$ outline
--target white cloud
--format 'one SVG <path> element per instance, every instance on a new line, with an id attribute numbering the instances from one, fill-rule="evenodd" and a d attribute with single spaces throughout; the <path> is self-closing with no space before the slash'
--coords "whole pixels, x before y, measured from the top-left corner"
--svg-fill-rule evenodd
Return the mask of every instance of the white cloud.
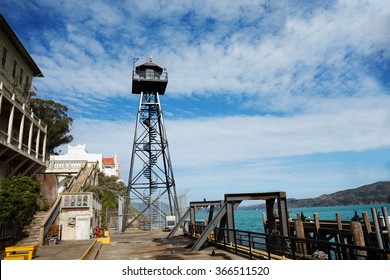
<path id="1" fill-rule="evenodd" d="M 289 156 L 352 150 L 356 151 L 388 146 L 390 134 L 390 114 L 387 108 L 390 104 L 390 98 L 380 99 L 350 102 L 345 99 L 336 99 L 323 104 L 328 107 L 326 111 L 322 108 L 316 113 L 286 117 L 243 116 L 173 121 L 167 122 L 168 135 L 174 135 L 171 141 L 176 160 L 182 165 L 190 165 L 210 164 L 223 161 L 228 162 L 235 162 L 243 160 L 272 157 Z M 367 106 L 364 102 L 371 103 Z M 186 160 L 191 157 L 191 161 Z"/>
<path id="2" fill-rule="evenodd" d="M 117 154 L 122 162 L 122 173 L 127 180 L 135 118 L 113 120 L 118 107 L 131 91 L 130 77 L 133 57 L 141 57 L 141 63 L 152 54 L 156 63 L 169 69 L 169 96 L 192 99 L 212 98 L 223 105 L 233 99 L 237 107 L 251 109 L 251 113 L 246 116 L 236 115 L 200 118 L 167 120 L 167 131 L 174 166 L 181 172 L 179 178 L 205 189 L 212 184 L 237 184 L 244 182 L 246 186 L 252 186 L 262 178 L 269 182 L 278 182 L 278 176 L 288 169 L 278 158 L 282 157 L 351 151 L 389 148 L 389 90 L 390 84 L 386 74 L 389 66 L 390 22 L 390 9 L 386 1 L 250 1 L 155 1 L 151 0 L 111 2 L 103 0 L 93 1 L 58 1 L 38 0 L 23 6 L 7 0 L 7 9 L 15 23 L 26 23 L 26 15 L 32 12 L 28 31 L 22 39 L 46 77 L 34 80 L 39 95 L 65 103 L 76 115 L 73 132 L 75 139 L 74 144 L 87 144 L 88 150 L 108 155 Z M 330 186 L 336 175 L 331 176 L 333 169 L 321 174 Z M 237 181 L 245 170 L 250 170 L 251 175 Z M 33 17 L 45 19 L 37 25 Z M 301 177 L 297 174 L 294 180 L 297 185 Z M 308 178 L 321 177 L 313 172 Z M 26 30 L 21 24 L 20 31 Z M 201 109 L 196 115 L 202 116 Z M 257 174 L 258 169 L 265 171 Z"/>
<path id="3" fill-rule="evenodd" d="M 390 41 L 390 35 L 387 27 L 390 23 L 389 8 L 382 1 L 349 1 L 323 2 L 314 4 L 304 3 L 253 1 L 233 1 L 227 5 L 225 1 L 125 1 L 120 6 L 104 1 L 84 1 L 80 7 L 73 1 L 55 2 L 43 0 L 37 2 L 41 9 L 47 9 L 50 16 L 58 18 L 58 23 L 64 27 L 54 31 L 47 25 L 40 43 L 32 46 L 37 53 L 35 57 L 46 77 L 36 84 L 46 93 L 50 91 L 53 96 L 62 96 L 64 91 L 88 100 L 95 98 L 108 98 L 113 95 L 123 95 L 130 91 L 130 75 L 133 57 L 141 56 L 141 62 L 150 54 L 163 66 L 168 68 L 170 77 L 169 91 L 171 95 L 198 96 L 240 96 L 245 100 L 250 97 L 245 106 L 256 106 L 260 103 L 270 111 L 287 112 L 305 107 L 307 97 L 338 96 L 349 96 L 359 94 L 385 94 L 378 72 L 381 60 L 390 58 L 387 46 Z"/>
<path id="4" fill-rule="evenodd" d="M 173 167 L 181 189 L 189 187 L 198 195 L 213 185 L 217 194 L 238 185 L 246 190 L 260 188 L 264 191 L 274 189 L 294 186 L 304 188 L 309 183 L 319 186 L 330 188 L 342 179 L 346 180 L 386 178 L 382 170 L 365 170 L 361 167 L 356 171 L 356 167 L 334 166 L 324 163 L 309 163 L 301 164 L 285 158 L 323 153 L 372 150 L 389 148 L 390 129 L 388 125 L 390 121 L 390 98 L 378 99 L 369 97 L 363 103 L 358 99 L 353 100 L 343 99 L 328 101 L 325 105 L 327 110 L 318 106 L 319 110 L 306 115 L 299 115 L 292 117 L 260 116 L 243 116 L 193 119 L 185 120 L 166 120 L 166 127 Z M 129 171 L 135 119 L 125 121 L 106 121 L 86 119 L 75 120 L 73 132 L 75 139 L 73 144 L 87 144 L 88 151 L 102 153 L 106 156 L 118 155 L 122 168 L 122 177 L 126 181 Z M 311 164 L 316 165 L 320 164 L 321 169 L 310 168 Z M 311 193 L 324 192 L 318 188 Z M 297 197 L 299 188 L 292 193 Z M 355 171 L 348 170 L 353 167 Z"/>

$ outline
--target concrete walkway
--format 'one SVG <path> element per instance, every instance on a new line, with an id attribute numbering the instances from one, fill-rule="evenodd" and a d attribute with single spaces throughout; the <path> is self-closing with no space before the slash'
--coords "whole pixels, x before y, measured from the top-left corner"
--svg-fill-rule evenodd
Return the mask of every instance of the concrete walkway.
<path id="1" fill-rule="evenodd" d="M 190 252 L 194 240 L 178 234 L 169 239 L 166 238 L 169 233 L 158 230 L 145 231 L 139 230 L 130 230 L 123 233 L 116 233 L 110 232 L 111 244 L 102 244 L 97 260 L 206 260 L 210 259 L 217 260 L 238 260 L 246 258 L 212 247 L 208 247 L 196 252 Z M 80 259 L 83 254 L 87 250 L 94 240 L 71 241 L 62 241 L 58 244 L 39 247 L 37 255 L 33 260 L 75 260 Z"/>
<path id="2" fill-rule="evenodd" d="M 134 230 L 121 234 L 115 234 L 111 235 L 111 244 L 103 245 L 97 258 L 99 260 L 202 260 L 213 259 L 220 260 L 245 259 L 241 257 L 214 247 L 208 247 L 197 252 L 191 252 L 190 250 L 194 242 L 195 241 L 182 235 L 176 235 L 169 239 L 166 238 L 168 233 L 157 230 L 149 231 Z M 214 256 L 211 255 L 214 249 Z"/>

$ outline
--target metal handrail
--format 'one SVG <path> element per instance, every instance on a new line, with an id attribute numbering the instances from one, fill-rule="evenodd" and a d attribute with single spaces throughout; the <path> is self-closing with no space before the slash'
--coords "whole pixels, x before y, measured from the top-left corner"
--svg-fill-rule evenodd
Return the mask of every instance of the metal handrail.
<path id="1" fill-rule="evenodd" d="M 43 246 L 44 244 L 45 238 L 50 228 L 50 227 L 54 222 L 58 216 L 60 212 L 60 207 L 61 203 L 62 195 L 60 194 L 54 203 L 49 212 L 46 218 L 41 225 L 40 232 L 40 245 Z"/>
<path id="2" fill-rule="evenodd" d="M 96 172 L 98 169 L 98 164 L 96 161 L 92 166 L 92 168 L 91 168 L 89 173 L 84 181 L 81 186 L 80 188 L 82 191 L 87 183 L 88 182 L 92 179 L 90 178 L 94 179 Z"/>
<path id="3" fill-rule="evenodd" d="M 76 175 L 72 177 L 72 178 L 69 182 L 66 188 L 66 191 L 69 192 L 73 191 L 73 187 L 76 185 L 77 181 L 77 180 L 85 171 L 87 167 L 87 162 L 85 162 L 80 169 Z"/>
<path id="4" fill-rule="evenodd" d="M 166 81 L 168 80 L 168 73 L 166 72 L 162 72 L 161 74 L 157 74 L 154 72 L 140 71 L 139 70 L 137 74 L 134 70 L 133 75 L 133 79 L 147 80 Z"/>
<path id="5" fill-rule="evenodd" d="M 319 259 L 306 250 L 302 250 L 303 246 L 313 249 L 311 251 L 319 252 L 321 251 L 325 253 L 329 259 L 339 260 L 352 259 L 381 259 L 385 260 L 390 259 L 390 249 L 380 249 L 375 247 L 361 246 L 354 245 L 315 239 L 298 238 L 293 236 L 287 236 L 262 233 L 240 230 L 215 227 L 214 232 L 222 232 L 222 239 L 218 240 L 216 233 L 213 238 L 209 239 L 210 243 L 228 250 L 232 250 L 236 253 L 247 255 L 250 258 L 266 258 L 271 259 L 276 258 L 281 259 L 285 258 L 296 259 Z M 234 242 L 228 241 L 229 231 L 233 231 L 235 237 Z M 204 230 L 207 226 L 197 226 L 198 230 Z M 263 252 L 260 257 L 258 253 Z"/>

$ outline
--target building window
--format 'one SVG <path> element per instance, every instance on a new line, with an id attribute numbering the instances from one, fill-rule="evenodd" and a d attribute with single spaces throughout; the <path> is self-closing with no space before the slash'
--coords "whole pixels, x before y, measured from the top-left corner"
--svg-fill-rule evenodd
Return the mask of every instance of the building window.
<path id="1" fill-rule="evenodd" d="M 83 206 L 88 206 L 88 196 L 86 195 L 84 195 L 83 200 Z"/>
<path id="2" fill-rule="evenodd" d="M 15 79 L 16 76 L 17 62 L 18 61 L 14 60 L 13 67 L 12 77 Z"/>
<path id="3" fill-rule="evenodd" d="M 6 47 L 4 45 L 3 49 L 2 64 L 3 67 L 5 67 L 7 56 L 7 52 L 8 52 Z"/>
<path id="4" fill-rule="evenodd" d="M 19 84 L 20 85 L 22 85 L 23 75 L 23 68 L 20 68 Z"/>
<path id="5" fill-rule="evenodd" d="M 28 75 L 26 75 L 25 89 L 28 91 L 30 87 L 29 85 L 30 81 L 30 79 Z"/>

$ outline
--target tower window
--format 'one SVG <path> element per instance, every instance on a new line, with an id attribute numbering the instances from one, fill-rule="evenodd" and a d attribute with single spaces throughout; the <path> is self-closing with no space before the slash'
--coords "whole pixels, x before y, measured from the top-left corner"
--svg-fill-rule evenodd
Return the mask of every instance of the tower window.
<path id="1" fill-rule="evenodd" d="M 154 70 L 152 69 L 146 69 L 146 78 L 149 79 L 154 79 Z"/>

